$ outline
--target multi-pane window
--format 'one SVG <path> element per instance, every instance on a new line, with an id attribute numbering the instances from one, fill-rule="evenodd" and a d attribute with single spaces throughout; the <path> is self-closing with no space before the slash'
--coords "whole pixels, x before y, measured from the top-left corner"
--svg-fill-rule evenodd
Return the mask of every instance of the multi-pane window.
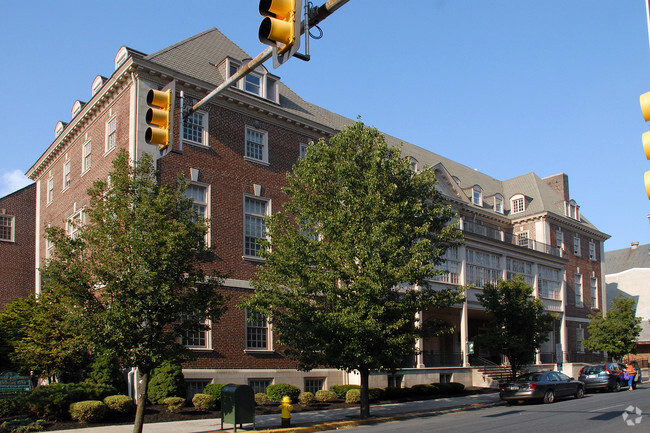
<path id="1" fill-rule="evenodd" d="M 596 260 L 596 247 L 594 242 L 592 241 L 590 241 L 589 246 L 589 259 L 592 260 Z"/>
<path id="2" fill-rule="evenodd" d="M 557 231 L 556 234 L 556 244 L 557 248 L 562 249 L 564 249 L 564 239 L 563 232 L 559 231 Z"/>
<path id="3" fill-rule="evenodd" d="M 503 197 L 499 196 L 501 195 L 496 195 L 495 198 L 494 208 L 495 212 L 503 214 L 504 213 L 503 206 Z"/>
<path id="4" fill-rule="evenodd" d="M 576 274 L 575 277 L 575 302 L 576 306 L 583 306 L 582 280 L 582 275 L 580 274 Z"/>
<path id="5" fill-rule="evenodd" d="M 581 254 L 581 244 L 580 239 L 578 235 L 577 234 L 574 238 L 574 253 L 576 256 L 580 256 Z"/>
<path id="6" fill-rule="evenodd" d="M 66 223 L 66 231 L 68 235 L 72 238 L 76 237 L 79 230 L 83 225 L 83 211 L 79 211 L 72 216 Z"/>
<path id="7" fill-rule="evenodd" d="M 67 189 L 70 185 L 71 181 L 71 164 L 70 160 L 68 160 L 64 162 L 63 169 L 63 189 Z"/>
<path id="8" fill-rule="evenodd" d="M 207 212 L 208 208 L 208 199 L 207 188 L 199 185 L 192 184 L 188 186 L 185 192 L 186 197 L 193 199 L 192 208 L 196 215 L 197 219 L 205 219 L 209 217 Z"/>
<path id="9" fill-rule="evenodd" d="M 48 204 L 52 202 L 53 201 L 54 193 L 54 178 L 52 177 L 52 173 L 50 173 L 50 177 L 48 178 L 47 185 L 47 195 L 46 199 Z"/>
<path id="10" fill-rule="evenodd" d="M 530 244 L 529 237 L 529 233 L 530 232 L 526 231 L 524 232 L 520 232 L 516 234 L 516 244 L 523 247 L 527 247 L 528 248 Z"/>
<path id="11" fill-rule="evenodd" d="M 266 132 L 252 129 L 253 128 L 246 128 L 246 138 L 245 155 L 246 157 L 257 161 L 268 162 L 267 136 Z"/>
<path id="12" fill-rule="evenodd" d="M 187 347 L 192 348 L 204 348 L 208 347 L 208 330 L 204 327 L 208 324 L 207 320 L 203 320 L 199 325 L 188 330 L 182 335 L 182 344 Z"/>
<path id="13" fill-rule="evenodd" d="M 83 145 L 83 150 L 82 171 L 84 172 L 90 169 L 92 161 L 91 158 L 92 147 L 92 143 L 89 141 Z"/>
<path id="14" fill-rule="evenodd" d="M 259 252 L 262 247 L 257 241 L 266 238 L 266 228 L 264 219 L 267 214 L 268 201 L 263 200 L 259 200 L 248 197 L 245 197 L 244 210 L 244 255 L 251 257 L 259 257 Z"/>
<path id="15" fill-rule="evenodd" d="M 268 337 L 269 332 L 268 323 L 265 316 L 259 313 L 252 313 L 246 310 L 246 349 L 253 350 L 269 350 Z"/>
<path id="16" fill-rule="evenodd" d="M 480 206 L 482 206 L 482 190 L 479 186 L 475 186 L 473 189 L 473 204 Z"/>
<path id="17" fill-rule="evenodd" d="M 439 275 L 434 276 L 433 280 L 443 282 L 454 284 L 458 284 L 459 273 L 461 266 L 458 255 L 458 247 L 452 247 L 447 250 L 443 256 L 445 260 L 444 262 L 436 266 L 436 269 L 439 269 L 445 271 L 445 274 Z"/>
<path id="18" fill-rule="evenodd" d="M 273 381 L 272 379 L 262 379 L 256 378 L 254 379 L 248 379 L 248 384 L 252 389 L 254 393 L 264 393 L 265 395 L 267 387 L 271 385 Z"/>
<path id="19" fill-rule="evenodd" d="M 499 278 L 502 278 L 502 272 L 500 264 L 500 256 L 493 254 L 469 249 L 466 249 L 467 273 L 467 284 L 473 284 L 479 287 L 483 287 L 487 283 L 496 284 Z"/>
<path id="20" fill-rule="evenodd" d="M 300 146 L 299 153 L 300 151 L 300 158 L 304 158 L 306 156 L 308 144 L 301 143 Z"/>
<path id="21" fill-rule="evenodd" d="M 539 296 L 542 297 L 560 300 L 561 281 L 562 277 L 561 273 L 559 269 L 552 268 L 541 265 L 538 265 L 538 286 Z"/>
<path id="22" fill-rule="evenodd" d="M 590 282 L 591 304 L 591 308 L 598 308 L 598 288 L 597 279 L 595 278 L 591 278 Z"/>
<path id="23" fill-rule="evenodd" d="M 512 213 L 516 213 L 523 212 L 525 209 L 525 205 L 524 198 L 525 197 L 522 196 L 515 198 L 512 199 L 512 204 L 511 209 L 512 207 Z"/>
<path id="24" fill-rule="evenodd" d="M 204 132 L 207 126 L 207 114 L 200 112 L 195 112 L 185 119 L 183 125 L 183 135 L 184 139 L 196 144 L 208 146 L 204 136 Z"/>
<path id="25" fill-rule="evenodd" d="M 105 152 L 108 152 L 116 147 L 117 139 L 117 119 L 118 118 L 114 117 L 108 121 L 106 125 L 106 147 Z"/>
<path id="26" fill-rule="evenodd" d="M 511 258 L 506 258 L 507 279 L 510 280 L 514 279 L 517 274 L 523 276 L 524 280 L 527 284 L 533 285 L 534 281 L 534 277 L 532 271 L 532 265 L 531 263 Z"/>
<path id="27" fill-rule="evenodd" d="M 576 351 L 579 353 L 584 353 L 584 350 L 585 351 L 583 342 L 584 340 L 584 328 L 576 328 Z"/>
<path id="28" fill-rule="evenodd" d="M 262 96 L 262 77 L 254 73 L 250 73 L 245 76 L 244 83 L 244 90 L 259 96 Z"/>
<path id="29" fill-rule="evenodd" d="M 14 242 L 14 216 L 0 215 L 0 240 L 3 241 Z"/>
<path id="30" fill-rule="evenodd" d="M 186 379 L 184 380 L 186 392 L 186 399 L 191 401 L 195 394 L 203 393 L 203 391 L 207 385 L 211 383 L 211 380 L 205 379 Z"/>
<path id="31" fill-rule="evenodd" d="M 305 378 L 304 381 L 304 392 L 310 392 L 314 394 L 318 391 L 323 390 L 324 388 L 325 379 L 323 378 Z"/>

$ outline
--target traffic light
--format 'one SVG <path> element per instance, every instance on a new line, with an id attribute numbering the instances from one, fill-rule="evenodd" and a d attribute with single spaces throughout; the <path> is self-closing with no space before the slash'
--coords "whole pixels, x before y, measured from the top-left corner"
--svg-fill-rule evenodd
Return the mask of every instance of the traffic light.
<path id="1" fill-rule="evenodd" d="M 158 150 L 163 151 L 168 148 L 171 142 L 171 136 L 173 115 L 174 97 L 174 88 L 173 83 L 160 90 L 152 89 L 148 91 L 146 99 L 149 107 L 146 113 L 146 122 L 150 125 L 145 132 L 145 143 L 158 145 Z"/>
<path id="2" fill-rule="evenodd" d="M 264 18 L 259 28 L 259 40 L 263 43 L 273 46 L 274 65 L 276 68 L 297 52 L 300 46 L 302 0 L 260 0 L 259 5 L 259 12 Z"/>
<path id="3" fill-rule="evenodd" d="M 650 92 L 646 92 L 640 96 L 640 103 L 642 112 L 645 120 L 650 122 Z M 643 147 L 645 152 L 646 158 L 650 160 L 650 131 L 646 131 L 642 136 Z M 646 171 L 644 177 L 644 181 L 647 194 L 650 200 L 650 171 Z"/>

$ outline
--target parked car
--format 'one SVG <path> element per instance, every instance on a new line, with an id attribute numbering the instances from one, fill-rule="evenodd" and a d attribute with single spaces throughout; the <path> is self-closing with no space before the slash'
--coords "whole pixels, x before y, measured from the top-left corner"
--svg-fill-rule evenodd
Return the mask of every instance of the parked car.
<path id="1" fill-rule="evenodd" d="M 628 388 L 628 381 L 624 379 L 624 372 L 627 366 L 625 364 L 612 362 L 603 364 L 590 365 L 583 367 L 580 371 L 578 379 L 585 384 L 585 389 L 589 390 L 593 389 L 602 390 L 619 391 L 623 388 Z M 640 368 L 637 363 L 635 367 L 636 373 L 632 388 L 635 389 L 637 385 L 642 380 Z"/>
<path id="2" fill-rule="evenodd" d="M 521 400 L 540 400 L 546 403 L 552 403 L 558 398 L 570 396 L 577 398 L 583 398 L 585 389 L 583 383 L 567 376 L 561 372 L 553 371 L 540 371 L 522 374 L 513 381 L 501 385 L 500 390 L 500 398 L 510 404 L 516 403 Z"/>

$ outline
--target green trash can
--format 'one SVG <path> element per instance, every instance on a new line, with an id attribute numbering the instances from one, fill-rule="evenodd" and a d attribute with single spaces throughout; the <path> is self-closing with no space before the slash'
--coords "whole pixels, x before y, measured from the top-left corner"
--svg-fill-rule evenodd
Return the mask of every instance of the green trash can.
<path id="1" fill-rule="evenodd" d="M 223 430 L 224 423 L 234 424 L 234 432 L 237 432 L 237 424 L 242 428 L 243 423 L 253 423 L 253 428 L 255 428 L 255 401 L 253 389 L 247 385 L 242 385 L 228 384 L 221 389 L 221 429 Z"/>

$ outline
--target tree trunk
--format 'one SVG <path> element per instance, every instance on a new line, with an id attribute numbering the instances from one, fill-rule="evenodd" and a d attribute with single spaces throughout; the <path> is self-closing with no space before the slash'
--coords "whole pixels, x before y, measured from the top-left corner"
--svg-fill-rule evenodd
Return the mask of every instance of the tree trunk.
<path id="1" fill-rule="evenodd" d="M 370 414 L 369 397 L 369 369 L 365 368 L 360 368 L 359 370 L 361 382 L 360 397 L 360 418 L 365 419 L 369 418 Z"/>
<path id="2" fill-rule="evenodd" d="M 143 429 L 144 421 L 144 413 L 146 404 L 147 396 L 147 391 L 149 371 L 141 373 L 139 381 L 138 379 L 136 388 L 137 396 L 137 405 L 136 414 L 134 422 L 133 433 L 142 433 Z"/>

